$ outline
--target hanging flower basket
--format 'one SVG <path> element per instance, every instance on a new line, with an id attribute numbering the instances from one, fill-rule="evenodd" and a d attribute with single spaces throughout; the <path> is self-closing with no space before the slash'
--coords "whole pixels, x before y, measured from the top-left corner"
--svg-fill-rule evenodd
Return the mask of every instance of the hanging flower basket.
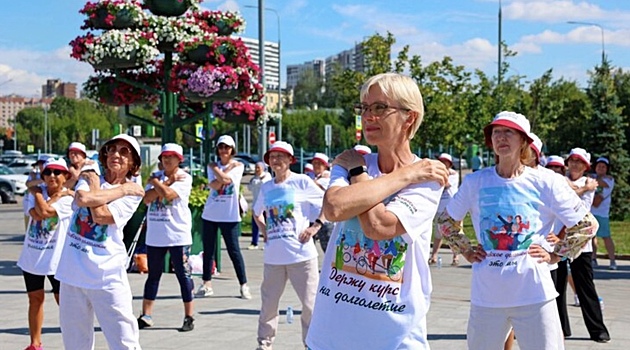
<path id="1" fill-rule="evenodd" d="M 152 13 L 159 16 L 165 16 L 170 17 L 179 16 L 185 13 L 188 9 L 192 7 L 195 9 L 197 9 L 201 0 L 144 0 L 144 4 L 147 9 Z"/>
<path id="2" fill-rule="evenodd" d="M 158 41 L 157 48 L 162 52 L 173 52 L 178 43 L 191 40 L 195 37 L 201 37 L 204 33 L 203 29 L 198 25 L 194 19 L 187 17 L 175 17 L 149 16 L 146 22 L 146 30 L 153 33 Z"/>
<path id="3" fill-rule="evenodd" d="M 71 57 L 91 64 L 94 68 L 99 70 L 110 69 L 125 69 L 143 66 L 153 60 L 160 53 L 157 49 L 157 41 L 153 33 L 149 33 L 136 30 L 132 31 L 109 30 L 99 37 L 89 33 L 84 36 L 78 37 L 70 43 L 72 47 Z"/>
<path id="4" fill-rule="evenodd" d="M 235 39 L 228 37 L 220 37 L 213 34 L 207 34 L 201 37 L 192 37 L 190 40 L 181 42 L 177 47 L 177 51 L 183 54 L 183 58 L 201 65 L 207 63 L 215 65 L 228 65 L 234 67 L 249 67 L 252 63 L 247 51 L 247 47 L 244 44 L 241 39 Z"/>
<path id="5" fill-rule="evenodd" d="M 225 12 L 219 11 L 210 11 L 206 10 L 192 13 L 188 16 L 195 19 L 204 30 L 209 33 L 214 33 L 220 36 L 228 36 L 237 33 L 242 33 L 245 28 L 245 20 L 238 12 L 226 11 Z"/>
<path id="6" fill-rule="evenodd" d="M 89 2 L 78 12 L 88 16 L 81 29 L 104 29 L 102 30 L 133 28 L 141 25 L 145 18 L 145 14 L 140 3 L 134 0 L 130 1 L 124 0 L 104 0 L 97 2 Z"/>
<path id="7" fill-rule="evenodd" d="M 173 88 L 176 91 L 182 91 L 184 96 L 191 100 L 199 102 L 216 101 L 227 101 L 238 99 L 259 98 L 262 94 L 262 87 L 257 81 L 252 78 L 252 73 L 250 70 L 241 68 L 233 68 L 229 66 L 214 66 L 208 64 L 200 67 L 190 64 L 182 64 L 176 68 L 175 79 L 177 86 Z"/>
<path id="8" fill-rule="evenodd" d="M 223 121 L 230 123 L 247 123 L 252 124 L 257 122 L 260 118 L 264 118 L 265 114 L 265 107 L 262 103 L 245 101 L 231 101 L 223 103 L 213 103 L 213 115 Z"/>
<path id="9" fill-rule="evenodd" d="M 230 89 L 228 90 L 220 90 L 210 96 L 206 96 L 196 92 L 184 91 L 184 97 L 191 102 L 199 103 L 202 102 L 225 102 L 233 100 L 239 97 L 239 92 L 235 89 Z"/>
<path id="10" fill-rule="evenodd" d="M 113 75 L 100 74 L 91 77 L 84 83 L 83 88 L 87 97 L 105 104 L 115 106 L 138 104 L 151 104 L 155 103 L 159 100 L 159 96 L 148 92 L 143 89 L 118 80 Z M 156 73 L 148 70 L 121 73 L 121 77 L 155 88 L 159 85 Z"/>

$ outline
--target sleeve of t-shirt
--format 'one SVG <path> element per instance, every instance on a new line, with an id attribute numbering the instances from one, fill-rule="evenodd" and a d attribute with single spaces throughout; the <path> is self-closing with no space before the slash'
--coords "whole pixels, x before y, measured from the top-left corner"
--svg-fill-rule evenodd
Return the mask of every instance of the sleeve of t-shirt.
<path id="1" fill-rule="evenodd" d="M 550 203 L 552 203 L 551 207 L 552 211 L 561 222 L 567 227 L 575 226 L 587 214 L 588 210 L 584 205 L 581 199 L 569 185 L 567 181 L 562 177 L 553 176 L 551 179 L 551 191 L 550 195 L 551 199 Z"/>
<path id="2" fill-rule="evenodd" d="M 607 178 L 604 178 L 604 182 L 608 184 L 608 187 L 603 188 L 602 193 L 603 196 L 606 197 L 610 196 L 614 188 L 615 184 L 615 182 L 613 178 L 611 177 Z"/>
<path id="3" fill-rule="evenodd" d="M 237 166 L 232 169 L 228 172 L 228 176 L 232 179 L 232 182 L 236 188 L 240 185 L 244 170 L 244 164 L 239 162 Z"/>
<path id="4" fill-rule="evenodd" d="M 303 193 L 305 200 L 309 205 L 308 216 L 309 221 L 314 221 L 318 217 L 320 213 L 322 208 L 323 202 L 324 191 L 320 188 L 311 180 L 305 176 L 303 181 L 304 185 L 304 193 Z"/>
<path id="5" fill-rule="evenodd" d="M 442 188 L 437 182 L 430 182 L 426 183 L 409 185 L 394 195 L 391 201 L 386 204 L 386 209 L 394 214 L 398 219 L 406 232 L 406 236 L 413 241 L 419 232 L 416 228 L 420 226 L 425 222 L 431 222 L 436 213 L 439 202 L 441 196 Z"/>
<path id="6" fill-rule="evenodd" d="M 72 208 L 73 196 L 63 196 L 51 205 L 55 210 L 59 219 L 63 219 L 71 216 L 73 212 Z"/>
<path id="7" fill-rule="evenodd" d="M 84 178 L 81 177 L 77 182 L 76 186 L 75 187 L 75 191 L 83 190 L 84 191 L 88 191 L 90 190 L 89 186 L 87 182 Z"/>
<path id="8" fill-rule="evenodd" d="M 471 193 L 473 185 L 472 180 L 470 180 L 471 175 L 469 175 L 459 188 L 453 197 L 449 201 L 446 208 L 447 213 L 456 221 L 462 220 L 465 216 L 470 210 L 470 206 L 472 199 Z"/>
<path id="9" fill-rule="evenodd" d="M 264 183 L 261 187 L 261 189 L 258 194 L 257 199 L 252 208 L 255 215 L 258 216 L 262 214 L 265 208 L 264 205 L 265 190 L 264 190 L 266 186 Z"/>
<path id="10" fill-rule="evenodd" d="M 331 170 L 330 180 L 328 188 L 330 188 L 334 186 L 341 186 L 339 187 L 347 186 L 350 184 L 348 180 L 348 171 L 344 168 L 338 165 L 333 165 L 332 169 Z"/>
<path id="11" fill-rule="evenodd" d="M 116 226 L 120 227 L 124 227 L 128 221 L 132 216 L 136 210 L 142 199 L 142 196 L 125 196 L 106 204 L 109 210 L 113 217 Z"/>
<path id="12" fill-rule="evenodd" d="M 177 193 L 180 199 L 188 199 L 190 195 L 192 188 L 192 176 L 189 175 L 182 171 L 182 173 L 186 174 L 186 176 L 184 180 L 177 181 L 173 183 L 170 187 L 173 191 Z M 181 175 L 181 173 L 179 173 L 175 175 Z"/>
<path id="13" fill-rule="evenodd" d="M 209 164 L 207 167 L 207 171 L 208 177 L 207 175 L 208 181 L 208 183 L 210 183 L 216 179 L 214 172 L 210 166 Z"/>

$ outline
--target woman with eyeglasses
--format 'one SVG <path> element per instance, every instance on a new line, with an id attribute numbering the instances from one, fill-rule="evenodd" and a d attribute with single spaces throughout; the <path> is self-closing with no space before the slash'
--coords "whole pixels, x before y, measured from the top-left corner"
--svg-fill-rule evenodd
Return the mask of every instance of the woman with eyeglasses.
<path id="1" fill-rule="evenodd" d="M 29 323 L 30 344 L 25 350 L 37 350 L 42 349 L 42 331 L 44 311 L 43 305 L 45 297 L 44 284 L 46 278 L 50 281 L 55 300 L 59 304 L 59 282 L 55 277 L 68 226 L 72 212 L 71 204 L 73 199 L 72 194 L 64 185 L 69 175 L 68 169 L 65 161 L 50 158 L 44 165 L 40 176 L 44 183 L 28 188 L 34 199 L 28 211 L 30 218 L 24 241 L 23 249 L 16 265 L 22 269 L 29 301 L 28 317 Z"/>
<path id="2" fill-rule="evenodd" d="M 210 189 L 210 193 L 205 204 L 202 215 L 203 223 L 203 246 L 204 250 L 203 259 L 203 282 L 195 296 L 202 297 L 210 296 L 214 294 L 211 281 L 216 248 L 218 231 L 221 231 L 229 256 L 235 269 L 240 287 L 240 296 L 244 299 L 251 299 L 251 294 L 247 282 L 245 267 L 238 240 L 239 236 L 241 218 L 239 202 L 240 185 L 244 169 L 244 164 L 232 158 L 236 153 L 234 139 L 228 135 L 222 135 L 217 142 L 216 154 L 219 158 L 219 162 L 208 164 L 208 181 Z"/>
<path id="3" fill-rule="evenodd" d="M 428 267 L 432 221 L 449 174 L 445 166 L 437 160 L 421 159 L 412 153 L 410 143 L 422 122 L 424 113 L 422 97 L 417 84 L 410 78 L 399 74 L 388 73 L 374 76 L 367 80 L 360 91 L 361 103 L 356 106 L 357 113 L 361 114 L 364 136 L 368 144 L 379 148 L 377 153 L 363 154 L 354 149 L 343 151 L 333 162 L 330 183 L 323 202 L 323 213 L 328 220 L 336 222 L 323 262 L 314 310 L 306 341 L 309 348 L 314 350 L 357 349 L 428 349 L 426 318 L 432 286 Z"/>
<path id="4" fill-rule="evenodd" d="M 140 147 L 136 139 L 123 133 L 107 141 L 99 150 L 99 161 L 106 170 L 102 177 L 96 164 L 85 165 L 75 188 L 74 213 L 70 222 L 56 277 L 61 282 L 60 321 L 65 349 L 94 349 L 94 317 L 96 316 L 110 349 L 140 349 L 138 324 L 134 315 L 132 305 L 132 295 L 126 271 L 127 252 L 123 239 L 123 229 L 139 205 L 144 194 L 142 187 L 132 181 L 132 177 L 138 174 L 141 164 Z"/>

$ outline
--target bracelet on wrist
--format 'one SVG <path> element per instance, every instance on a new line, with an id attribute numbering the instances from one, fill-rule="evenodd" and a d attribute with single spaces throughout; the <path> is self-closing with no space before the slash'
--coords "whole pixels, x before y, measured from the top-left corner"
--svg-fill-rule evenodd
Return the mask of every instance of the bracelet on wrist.
<path id="1" fill-rule="evenodd" d="M 322 226 L 324 226 L 324 222 L 322 222 L 318 217 L 315 221 L 315 223 L 317 223 Z"/>

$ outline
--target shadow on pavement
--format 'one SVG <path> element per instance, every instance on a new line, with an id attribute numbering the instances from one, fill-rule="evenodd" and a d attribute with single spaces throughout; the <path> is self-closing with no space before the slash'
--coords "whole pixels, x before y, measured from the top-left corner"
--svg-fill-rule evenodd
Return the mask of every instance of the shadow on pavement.
<path id="1" fill-rule="evenodd" d="M 618 270 L 608 270 L 607 267 L 595 268 L 593 272 L 594 272 L 594 280 L 613 280 L 630 279 L 630 266 L 618 266 Z"/>
<path id="2" fill-rule="evenodd" d="M 0 329 L 0 334 L 4 333 L 20 335 L 28 335 L 29 331 L 28 327 L 20 327 L 22 328 L 4 329 Z M 42 334 L 61 334 L 61 330 L 60 327 L 43 327 L 42 330 Z"/>
<path id="3" fill-rule="evenodd" d="M 5 276 L 17 276 L 22 275 L 22 270 L 18 267 L 16 266 L 16 262 L 14 261 L 9 261 L 4 260 L 0 261 L 0 275 Z"/>
<path id="4" fill-rule="evenodd" d="M 428 339 L 429 341 L 436 340 L 466 340 L 466 334 L 428 334 Z"/>

